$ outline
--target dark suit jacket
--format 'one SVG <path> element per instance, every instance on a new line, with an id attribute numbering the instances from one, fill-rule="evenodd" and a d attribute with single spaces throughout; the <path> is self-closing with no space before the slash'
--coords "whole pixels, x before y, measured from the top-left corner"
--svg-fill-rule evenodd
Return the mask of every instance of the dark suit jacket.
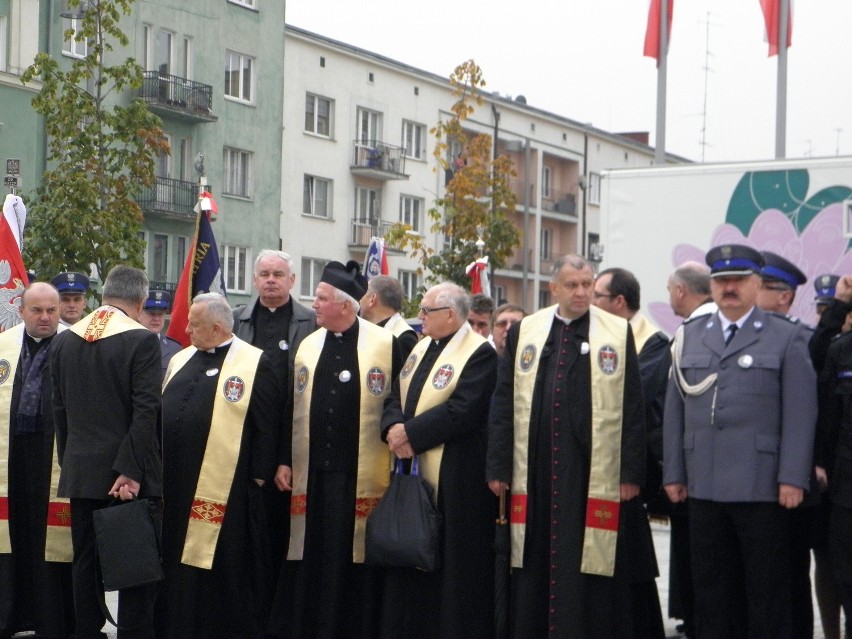
<path id="1" fill-rule="evenodd" d="M 108 491 L 120 473 L 139 482 L 141 496 L 162 496 L 162 466 L 158 424 L 161 394 L 161 355 L 158 336 L 140 325 L 139 330 L 130 330 L 89 343 L 69 330 L 55 336 L 51 354 L 51 376 L 53 387 L 53 403 L 58 453 L 61 469 L 58 495 L 73 498 L 108 499 Z"/>
<path id="2" fill-rule="evenodd" d="M 314 311 L 292 299 L 292 317 L 288 333 L 287 340 L 289 347 L 289 357 L 291 368 L 299 345 L 304 337 L 316 330 L 316 315 Z M 236 336 L 252 345 L 254 336 L 254 324 L 252 320 L 255 309 L 259 300 L 255 298 L 250 304 L 237 308 L 233 311 L 234 323 L 233 331 Z"/>

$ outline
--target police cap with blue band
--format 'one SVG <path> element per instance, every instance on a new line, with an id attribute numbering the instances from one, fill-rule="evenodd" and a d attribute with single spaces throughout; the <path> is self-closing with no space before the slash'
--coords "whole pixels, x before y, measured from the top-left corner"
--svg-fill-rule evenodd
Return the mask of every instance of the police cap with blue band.
<path id="1" fill-rule="evenodd" d="M 769 251 L 763 251 L 762 254 L 766 263 L 760 273 L 762 279 L 766 280 L 779 282 L 793 289 L 802 284 L 807 283 L 807 278 L 802 271 L 793 264 L 781 256 Z"/>
<path id="2" fill-rule="evenodd" d="M 171 296 L 167 291 L 159 290 L 150 290 L 147 298 L 144 304 L 144 310 L 148 312 L 168 312 L 171 306 Z"/>
<path id="3" fill-rule="evenodd" d="M 84 274 L 76 272 L 64 272 L 55 276 L 51 281 L 52 285 L 57 289 L 60 294 L 84 294 L 88 291 L 90 282 L 88 277 Z"/>
<path id="4" fill-rule="evenodd" d="M 816 277 L 814 281 L 814 285 L 816 292 L 815 301 L 820 304 L 828 304 L 834 299 L 836 292 L 836 286 L 841 276 L 833 274 L 823 274 Z"/>
<path id="5" fill-rule="evenodd" d="M 725 244 L 710 249 L 706 255 L 705 261 L 711 270 L 710 277 L 733 276 L 745 276 L 753 274 L 760 274 L 766 262 L 760 252 L 746 245 L 730 244 Z"/>

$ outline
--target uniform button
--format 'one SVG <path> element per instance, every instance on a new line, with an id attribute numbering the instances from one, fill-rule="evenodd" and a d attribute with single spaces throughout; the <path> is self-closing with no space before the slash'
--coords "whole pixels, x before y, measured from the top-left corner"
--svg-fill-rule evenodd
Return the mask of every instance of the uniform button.
<path id="1" fill-rule="evenodd" d="M 334 411 L 334 409 L 333 408 L 329 408 L 329 411 L 328 411 L 331 415 Z"/>
<path id="2" fill-rule="evenodd" d="M 335 390 L 331 390 L 331 394 L 334 395 L 336 394 L 336 391 Z"/>
<path id="3" fill-rule="evenodd" d="M 557 403 L 554 403 L 554 407 L 557 408 L 561 407 L 559 402 L 555 402 Z"/>
<path id="4" fill-rule="evenodd" d="M 326 443 L 326 448 L 329 449 L 331 448 L 332 444 L 330 443 Z"/>
<path id="5" fill-rule="evenodd" d="M 324 463 L 325 466 L 329 466 L 330 465 L 330 461 L 328 460 L 327 459 Z"/>
<path id="6" fill-rule="evenodd" d="M 555 391 L 556 393 L 560 393 L 561 391 L 561 389 L 560 388 L 556 388 Z"/>

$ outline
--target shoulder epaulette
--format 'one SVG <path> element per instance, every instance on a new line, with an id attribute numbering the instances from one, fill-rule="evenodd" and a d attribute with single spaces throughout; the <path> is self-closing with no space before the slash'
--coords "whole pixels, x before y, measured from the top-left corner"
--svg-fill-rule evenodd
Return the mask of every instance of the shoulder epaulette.
<path id="1" fill-rule="evenodd" d="M 683 324 L 686 325 L 698 320 L 705 318 L 713 314 L 709 312 L 704 314 L 693 317 L 687 318 L 689 319 L 684 320 Z"/>

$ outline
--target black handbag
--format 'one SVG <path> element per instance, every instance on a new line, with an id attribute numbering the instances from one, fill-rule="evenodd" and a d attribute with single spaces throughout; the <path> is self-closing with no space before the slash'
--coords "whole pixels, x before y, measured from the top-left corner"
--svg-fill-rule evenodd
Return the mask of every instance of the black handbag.
<path id="1" fill-rule="evenodd" d="M 415 568 L 428 572 L 436 571 L 440 566 L 443 519 L 435 506 L 433 489 L 419 474 L 417 457 L 413 457 L 410 474 L 403 473 L 403 460 L 397 460 L 395 469 L 391 474 L 389 487 L 379 503 L 366 521 L 366 549 L 365 564 L 386 567 Z"/>
<path id="2" fill-rule="evenodd" d="M 97 549 L 105 591 L 121 590 L 161 581 L 164 577 L 161 559 L 159 536 L 154 523 L 153 509 L 158 509 L 158 505 L 149 499 L 134 499 L 126 501 L 114 500 L 110 506 L 94 511 L 93 515 Z"/>

